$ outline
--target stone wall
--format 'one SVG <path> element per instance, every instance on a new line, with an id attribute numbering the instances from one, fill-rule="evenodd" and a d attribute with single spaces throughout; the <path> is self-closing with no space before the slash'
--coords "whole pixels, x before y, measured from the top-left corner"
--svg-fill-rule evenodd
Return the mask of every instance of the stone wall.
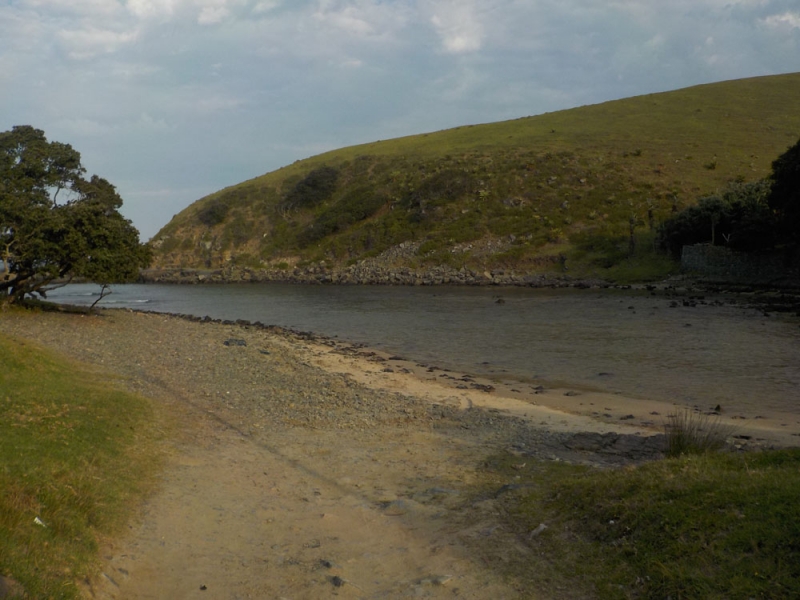
<path id="1" fill-rule="evenodd" d="M 699 275 L 711 281 L 768 285 L 785 285 L 791 287 L 800 287 L 800 260 L 796 252 L 792 254 L 778 253 L 747 253 L 734 251 L 726 247 L 700 244 L 682 247 L 681 267 L 684 272 Z"/>

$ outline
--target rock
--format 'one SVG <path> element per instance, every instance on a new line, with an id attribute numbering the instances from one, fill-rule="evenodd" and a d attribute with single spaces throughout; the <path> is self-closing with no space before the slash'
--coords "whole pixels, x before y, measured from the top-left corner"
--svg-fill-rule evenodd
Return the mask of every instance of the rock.
<path id="1" fill-rule="evenodd" d="M 223 343 L 225 346 L 232 347 L 237 346 L 242 347 L 247 346 L 246 340 L 240 339 L 231 338 L 224 341 Z"/>
<path id="2" fill-rule="evenodd" d="M 0 599 L 8 599 L 21 598 L 25 597 L 25 591 L 22 585 L 14 579 L 0 575 Z"/>
<path id="3" fill-rule="evenodd" d="M 528 536 L 529 539 L 532 539 L 541 535 L 544 531 L 548 529 L 547 525 L 543 523 L 539 524 L 534 530 L 532 530 Z"/>

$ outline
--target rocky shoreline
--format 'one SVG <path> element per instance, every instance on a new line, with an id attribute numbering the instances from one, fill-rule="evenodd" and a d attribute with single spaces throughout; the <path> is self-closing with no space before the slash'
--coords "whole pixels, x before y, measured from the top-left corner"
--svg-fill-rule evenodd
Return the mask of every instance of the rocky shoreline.
<path id="1" fill-rule="evenodd" d="M 396 285 L 419 286 L 450 285 L 483 286 L 566 287 L 612 287 L 611 283 L 599 279 L 579 280 L 552 274 L 518 274 L 512 271 L 494 269 L 480 272 L 465 268 L 457 269 L 445 265 L 424 269 L 413 269 L 409 267 L 372 267 L 355 265 L 342 269 L 318 265 L 289 269 L 256 269 L 236 267 L 227 267 L 223 269 L 194 269 L 190 268 L 160 269 L 149 269 L 142 272 L 140 281 L 148 283 L 194 284 L 252 283 L 281 283 L 349 285 Z"/>

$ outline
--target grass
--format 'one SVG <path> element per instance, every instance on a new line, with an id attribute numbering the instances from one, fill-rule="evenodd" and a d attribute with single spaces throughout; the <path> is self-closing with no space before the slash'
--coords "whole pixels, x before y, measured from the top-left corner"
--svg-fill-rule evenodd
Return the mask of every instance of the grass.
<path id="1" fill-rule="evenodd" d="M 203 198 L 181 212 L 155 236 L 156 267 L 184 266 L 197 268 L 235 263 L 239 253 L 259 258 L 264 264 L 286 261 L 293 263 L 322 260 L 341 266 L 408 240 L 420 240 L 441 251 L 430 253 L 430 267 L 465 235 L 472 240 L 502 240 L 502 256 L 468 256 L 466 266 L 479 270 L 496 267 L 532 270 L 556 243 L 575 248 L 570 274 L 586 271 L 600 277 L 624 281 L 660 276 L 675 267 L 654 252 L 628 257 L 629 223 L 635 223 L 635 237 L 647 237 L 661 221 L 734 180 L 753 181 L 768 175 L 772 161 L 800 137 L 800 116 L 793 101 L 800 93 L 800 73 L 724 82 L 636 97 L 503 122 L 471 126 L 349 147 L 306 159 Z M 337 171 L 335 189 L 315 202 L 289 202 L 309 175 L 324 168 Z M 592 253 L 579 248 L 581 239 L 595 241 Z M 622 259 L 617 242 L 622 237 Z"/>
<path id="2" fill-rule="evenodd" d="M 665 430 L 667 445 L 667 455 L 673 457 L 690 454 L 699 454 L 724 449 L 727 440 L 733 433 L 736 428 L 722 422 L 718 415 L 706 415 L 684 408 L 668 415 Z"/>
<path id="3" fill-rule="evenodd" d="M 21 583 L 30 598 L 70 599 L 79 597 L 76 582 L 91 576 L 97 568 L 98 548 L 103 537 L 119 532 L 135 505 L 151 487 L 159 464 L 153 410 L 148 400 L 123 392 L 105 375 L 21 341 L 0 337 L 0 356 L 3 366 L 0 372 L 0 573 Z"/>
<path id="4" fill-rule="evenodd" d="M 505 497 L 504 506 L 509 525 L 515 529 L 531 550 L 527 557 L 505 565 L 508 573 L 543 597 L 586 597 L 606 599 L 650 598 L 746 600 L 752 598 L 787 599 L 800 597 L 800 509 L 796 503 L 800 493 L 800 448 L 746 454 L 708 453 L 667 459 L 636 467 L 602 470 L 556 463 L 529 463 L 521 472 L 514 456 L 495 457 L 490 466 L 501 482 L 513 476 L 516 483 L 529 483 L 533 491 Z M 535 538 L 525 534 L 536 529 L 543 522 L 549 527 Z"/>

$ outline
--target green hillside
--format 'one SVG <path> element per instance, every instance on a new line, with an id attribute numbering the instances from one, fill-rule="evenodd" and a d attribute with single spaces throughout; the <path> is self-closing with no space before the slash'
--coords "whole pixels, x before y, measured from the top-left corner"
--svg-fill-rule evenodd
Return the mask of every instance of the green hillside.
<path id="1" fill-rule="evenodd" d="M 675 267 L 652 254 L 654 227 L 673 213 L 734 181 L 753 181 L 768 175 L 772 161 L 800 137 L 800 73 L 723 82 L 610 102 L 498 123 L 470 126 L 350 147 L 313 157 L 205 197 L 181 212 L 153 238 L 154 268 L 219 269 L 233 267 L 277 271 L 318 264 L 341 269 L 368 259 L 393 266 L 424 270 L 439 265 L 475 270 L 512 269 L 519 274 L 568 270 L 571 276 L 621 277 L 656 276 Z"/>

